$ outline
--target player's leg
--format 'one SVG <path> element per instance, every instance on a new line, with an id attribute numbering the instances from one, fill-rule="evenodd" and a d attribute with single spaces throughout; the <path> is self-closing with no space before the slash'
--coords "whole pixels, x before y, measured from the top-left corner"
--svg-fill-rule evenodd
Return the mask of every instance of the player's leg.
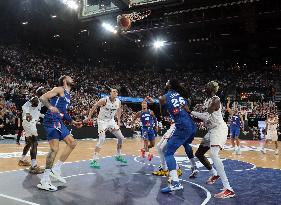
<path id="1" fill-rule="evenodd" d="M 166 133 L 161 139 L 156 146 L 158 154 L 160 158 L 160 165 L 159 170 L 153 172 L 152 174 L 158 176 L 168 176 L 169 173 L 167 165 L 164 157 L 164 153 L 166 145 L 167 145 L 168 139 L 166 135 Z"/>
<path id="2" fill-rule="evenodd" d="M 99 162 L 98 162 L 101 149 L 105 142 L 106 136 L 106 132 L 108 128 L 108 124 L 105 124 L 107 123 L 100 120 L 98 120 L 98 135 L 99 137 L 98 142 L 95 147 L 93 157 L 90 163 L 90 167 L 98 169 L 100 168 L 100 166 Z"/>
<path id="3" fill-rule="evenodd" d="M 16 144 L 20 145 L 20 137 L 22 136 L 23 128 L 20 127 L 17 134 Z"/>
<path id="4" fill-rule="evenodd" d="M 31 165 L 29 161 L 27 159 L 26 155 L 30 149 L 31 145 L 32 145 L 32 141 L 31 136 L 26 136 L 25 139 L 25 145 L 23 151 L 22 156 L 19 160 L 18 165 L 21 166 L 29 166 Z"/>
<path id="5" fill-rule="evenodd" d="M 193 152 L 192 148 L 190 144 L 193 140 L 189 141 L 188 139 L 183 145 L 185 149 L 186 154 L 188 157 L 191 163 L 191 175 L 190 173 L 189 178 L 196 178 L 196 177 L 199 172 L 198 168 L 197 168 Z"/>
<path id="6" fill-rule="evenodd" d="M 33 174 L 40 174 L 44 172 L 44 169 L 37 165 L 37 159 L 36 161 L 37 153 L 38 142 L 37 139 L 37 135 L 33 135 L 31 138 L 31 147 L 30 151 L 31 161 L 31 165 L 30 170 L 29 172 Z M 37 133 L 38 132 L 34 133 L 37 134 Z"/>
<path id="7" fill-rule="evenodd" d="M 278 141 L 276 141 L 278 140 L 274 141 L 275 145 L 275 155 L 278 155 L 279 152 L 278 147 Z"/>
<path id="8" fill-rule="evenodd" d="M 272 136 L 272 141 L 274 142 L 275 146 L 275 155 L 278 155 L 279 152 L 278 147 L 278 136 L 277 131 L 275 134 L 273 131 Z"/>
<path id="9" fill-rule="evenodd" d="M 231 127 L 230 130 L 230 134 L 232 148 L 234 149 L 235 152 L 235 135 L 234 128 Z"/>
<path id="10" fill-rule="evenodd" d="M 153 157 L 153 153 L 151 153 L 150 149 L 154 147 L 155 147 L 155 138 L 156 136 L 154 130 L 150 131 L 148 133 L 148 142 L 149 140 L 148 149 L 148 160 L 151 161 Z"/>
<path id="11" fill-rule="evenodd" d="M 55 129 L 49 129 L 48 131 L 49 137 L 48 135 L 49 139 L 50 150 L 47 156 L 46 160 L 46 164 L 44 173 L 42 178 L 40 182 L 37 186 L 39 189 L 43 189 L 49 191 L 57 191 L 57 187 L 51 184 L 50 176 L 52 171 L 53 164 L 59 149 L 59 137 L 60 133 L 56 133 L 59 132 Z"/>
<path id="12" fill-rule="evenodd" d="M 112 134 L 116 136 L 117 140 L 117 153 L 115 159 L 118 161 L 126 164 L 127 162 L 127 160 L 123 157 L 121 151 L 122 153 L 122 147 L 124 139 L 124 137 L 120 129 L 119 130 L 119 126 L 117 129 L 113 129 L 112 132 Z"/>
<path id="13" fill-rule="evenodd" d="M 261 152 L 264 154 L 266 154 L 266 149 L 265 151 L 266 146 L 269 141 L 269 137 L 268 133 L 267 133 L 265 141 L 263 145 L 262 146 Z"/>
<path id="14" fill-rule="evenodd" d="M 222 161 L 219 156 L 220 146 L 216 146 L 212 145 L 210 149 L 210 155 L 217 170 L 218 174 L 221 178 L 223 185 L 224 190 L 221 192 L 215 195 L 216 198 L 227 198 L 234 197 L 235 195 L 235 194 L 229 183 L 228 179 L 226 175 Z"/>

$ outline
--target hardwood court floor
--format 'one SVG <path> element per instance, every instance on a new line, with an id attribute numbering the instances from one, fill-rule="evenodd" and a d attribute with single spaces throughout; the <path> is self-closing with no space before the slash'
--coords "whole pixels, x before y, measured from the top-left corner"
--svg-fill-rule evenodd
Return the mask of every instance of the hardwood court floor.
<path id="1" fill-rule="evenodd" d="M 269 144 L 268 147 L 269 149 L 265 155 L 260 152 L 260 141 L 242 141 L 242 155 L 236 155 L 230 147 L 230 141 L 228 140 L 225 150 L 221 151 L 221 157 L 224 158 L 238 160 L 251 163 L 256 165 L 257 167 L 281 169 L 281 142 L 279 142 L 279 155 L 274 155 L 274 147 L 273 143 Z M 15 144 L 0 144 L 0 172 L 21 169 L 23 168 L 17 165 L 18 159 L 21 155 L 22 150 L 24 146 L 24 142 L 19 146 Z M 67 161 L 71 162 L 79 160 L 88 159 L 92 158 L 93 151 L 96 141 L 94 140 L 79 140 L 76 149 L 72 153 Z M 139 155 L 139 151 L 142 146 L 142 141 L 139 139 L 126 139 L 124 143 L 123 153 L 129 155 Z M 47 142 L 40 142 L 38 146 L 38 162 L 40 166 L 44 166 L 47 153 L 49 149 Z M 113 139 L 108 139 L 102 149 L 101 156 L 111 156 L 115 154 L 116 146 L 116 141 Z M 194 152 L 195 152 L 201 140 L 198 138 L 193 141 L 194 148 Z M 184 151 L 182 147 L 181 147 L 176 154 L 179 155 L 184 155 Z M 61 142 L 60 147 L 62 148 L 65 146 L 63 142 Z M 156 156 L 157 152 L 155 148 L 152 149 Z M 60 151 L 57 155 L 60 156 Z M 157 141 L 160 139 L 159 137 Z"/>

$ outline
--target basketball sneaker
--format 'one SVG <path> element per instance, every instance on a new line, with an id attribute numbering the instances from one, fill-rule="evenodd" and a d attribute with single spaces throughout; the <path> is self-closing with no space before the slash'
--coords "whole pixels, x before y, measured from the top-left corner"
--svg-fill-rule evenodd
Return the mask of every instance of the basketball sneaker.
<path id="1" fill-rule="evenodd" d="M 264 154 L 266 154 L 266 150 L 263 148 L 262 147 L 261 152 Z"/>
<path id="2" fill-rule="evenodd" d="M 236 155 L 241 155 L 241 151 L 240 148 L 237 148 L 235 152 L 236 152 Z"/>
<path id="3" fill-rule="evenodd" d="M 51 184 L 51 181 L 43 180 L 43 178 L 37 186 L 38 188 L 43 190 L 50 191 L 57 191 L 57 187 Z"/>
<path id="4" fill-rule="evenodd" d="M 215 198 L 226 199 L 227 198 L 231 198 L 235 196 L 235 195 L 234 191 L 228 189 L 224 189 L 223 191 L 219 193 L 214 195 Z"/>
<path id="5" fill-rule="evenodd" d="M 141 157 L 144 158 L 145 158 L 145 151 L 142 147 L 141 152 Z"/>
<path id="6" fill-rule="evenodd" d="M 168 186 L 169 187 L 166 187 L 162 189 L 161 190 L 162 193 L 169 193 L 173 191 L 180 190 L 184 189 L 183 188 L 182 184 L 180 182 L 172 181 L 171 182 Z"/>
<path id="7" fill-rule="evenodd" d="M 159 176 L 168 176 L 169 175 L 169 171 L 168 170 L 164 170 L 160 167 L 158 171 L 154 171 L 152 174 L 152 175 Z"/>
<path id="8" fill-rule="evenodd" d="M 42 174 L 43 173 L 45 169 L 40 167 L 40 166 L 37 165 L 33 167 L 31 166 L 29 170 L 29 173 L 34 174 Z"/>
<path id="9" fill-rule="evenodd" d="M 97 160 L 93 160 L 90 162 L 90 166 L 91 168 L 100 169 L 100 165 Z"/>
<path id="10" fill-rule="evenodd" d="M 215 183 L 220 177 L 221 176 L 216 175 L 218 176 L 212 176 L 207 180 L 206 184 L 209 184 L 210 185 Z"/>
<path id="11" fill-rule="evenodd" d="M 19 166 L 31 166 L 31 163 L 29 161 L 25 160 L 19 160 L 18 163 Z"/>
<path id="12" fill-rule="evenodd" d="M 191 174 L 189 176 L 190 179 L 192 179 L 196 178 L 199 172 L 200 171 L 196 168 L 198 167 L 192 167 L 191 170 Z"/>
<path id="13" fill-rule="evenodd" d="M 279 150 L 277 148 L 275 151 L 275 155 L 278 155 L 279 154 Z"/>
<path id="14" fill-rule="evenodd" d="M 52 169 L 50 173 L 50 176 L 57 181 L 61 182 L 62 183 L 66 183 L 66 181 L 61 175 L 61 171 L 55 170 Z"/>
<path id="15" fill-rule="evenodd" d="M 148 156 L 148 160 L 151 161 L 153 157 L 153 154 L 150 154 L 149 152 Z"/>
<path id="16" fill-rule="evenodd" d="M 179 178 L 182 174 L 182 171 L 180 167 L 178 167 L 177 172 Z"/>
<path id="17" fill-rule="evenodd" d="M 120 155 L 121 156 L 117 156 L 115 157 L 116 161 L 118 161 L 122 163 L 127 164 L 127 160 L 122 156 Z"/>

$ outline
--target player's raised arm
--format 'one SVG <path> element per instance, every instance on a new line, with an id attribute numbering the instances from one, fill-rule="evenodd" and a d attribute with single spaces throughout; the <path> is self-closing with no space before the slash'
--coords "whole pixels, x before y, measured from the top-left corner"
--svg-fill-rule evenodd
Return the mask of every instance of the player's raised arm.
<path id="1" fill-rule="evenodd" d="M 95 112 L 96 112 L 97 108 L 104 106 L 106 103 L 107 102 L 103 99 L 100 99 L 99 101 L 94 104 L 94 105 L 90 110 L 88 117 L 89 120 Z"/>
<path id="2" fill-rule="evenodd" d="M 40 99 L 40 100 L 44 106 L 46 106 L 49 110 L 50 108 L 51 112 L 59 112 L 59 111 L 56 107 L 52 106 L 50 102 L 48 101 L 53 97 L 54 97 L 58 95 L 60 96 L 63 95 L 64 91 L 65 90 L 61 87 L 55 87 L 50 91 L 49 91 L 41 96 Z"/>
<path id="3" fill-rule="evenodd" d="M 231 116 L 233 113 L 230 107 L 230 97 L 227 97 L 227 102 L 226 109 L 229 113 Z"/>

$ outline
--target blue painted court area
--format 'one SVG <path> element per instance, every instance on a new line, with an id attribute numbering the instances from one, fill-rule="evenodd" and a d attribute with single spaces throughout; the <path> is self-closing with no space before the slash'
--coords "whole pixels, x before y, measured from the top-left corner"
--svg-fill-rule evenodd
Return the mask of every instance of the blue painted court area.
<path id="1" fill-rule="evenodd" d="M 90 168 L 88 159 L 78 162 L 68 163 L 63 166 L 63 174 L 67 180 L 67 185 L 54 184 L 59 185 L 59 190 L 56 192 L 39 191 L 36 186 L 40 179 L 39 176 L 31 175 L 25 170 L 0 173 L 0 205 L 17 205 L 24 204 L 39 205 L 37 204 L 45 205 L 49 204 L 54 205 L 74 204 L 93 205 L 151 205 L 155 204 L 172 205 L 198 205 L 202 204 L 219 205 L 281 205 L 281 199 L 280 195 L 281 191 L 280 180 L 281 182 L 281 171 L 272 169 L 258 168 L 251 164 L 235 160 L 224 160 L 224 164 L 231 183 L 237 195 L 235 198 L 222 200 L 213 198 L 214 194 L 220 191 L 222 187 L 220 182 L 213 185 L 206 185 L 205 182 L 209 176 L 208 172 L 202 168 L 198 178 L 193 180 L 188 179 L 190 163 L 185 157 L 176 157 L 184 172 L 181 178 L 185 189 L 174 193 L 164 195 L 160 191 L 166 184 L 166 178 L 152 176 L 151 172 L 158 167 L 159 158 L 155 157 L 151 163 L 139 157 L 131 156 L 127 156 L 128 161 L 128 165 L 122 165 L 115 161 L 113 157 L 106 157 L 101 160 L 101 169 L 97 170 Z"/>

